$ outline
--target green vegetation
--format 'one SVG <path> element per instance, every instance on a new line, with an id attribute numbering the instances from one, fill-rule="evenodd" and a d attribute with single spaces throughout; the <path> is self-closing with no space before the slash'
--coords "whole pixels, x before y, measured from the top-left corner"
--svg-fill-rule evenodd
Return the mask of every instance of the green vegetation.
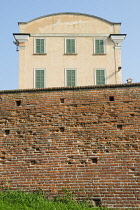
<path id="1" fill-rule="evenodd" d="M 57 197 L 52 200 L 46 199 L 42 192 L 38 192 L 34 193 L 18 191 L 7 190 L 5 191 L 1 191 L 0 194 L 0 210 L 107 210 L 107 208 L 95 207 L 94 208 L 90 206 L 89 202 L 80 202 L 76 201 L 76 200 L 72 194 L 66 191 L 63 197 Z"/>

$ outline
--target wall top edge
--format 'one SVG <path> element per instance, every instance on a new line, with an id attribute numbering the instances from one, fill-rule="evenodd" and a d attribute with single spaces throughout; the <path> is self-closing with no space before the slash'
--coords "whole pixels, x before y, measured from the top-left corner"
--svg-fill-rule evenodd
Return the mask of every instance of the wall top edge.
<path id="1" fill-rule="evenodd" d="M 42 16 L 39 17 L 26 22 L 18 22 L 19 26 L 21 24 L 28 24 L 29 23 L 37 20 L 40 19 L 52 16 L 67 15 L 72 15 L 85 16 L 93 18 L 96 18 L 102 21 L 104 21 L 110 24 L 122 24 L 119 22 L 111 22 L 105 19 L 101 18 L 100 17 L 88 14 L 82 13 L 67 12 L 63 12 L 65 13 L 55 13 Z"/>
<path id="2" fill-rule="evenodd" d="M 83 86 L 67 87 L 54 87 L 46 88 L 30 89 L 23 89 L 7 90 L 0 90 L 0 94 L 12 93 L 16 93 L 31 92 L 42 92 L 59 91 L 72 91 L 81 90 L 92 89 L 90 90 L 99 89 L 106 89 L 113 88 L 111 89 L 120 88 L 129 88 L 133 87 L 131 88 L 138 86 L 136 87 L 140 87 L 140 83 L 126 83 L 122 84 L 115 84 L 107 85 L 97 86 L 99 85 L 91 86 Z"/>

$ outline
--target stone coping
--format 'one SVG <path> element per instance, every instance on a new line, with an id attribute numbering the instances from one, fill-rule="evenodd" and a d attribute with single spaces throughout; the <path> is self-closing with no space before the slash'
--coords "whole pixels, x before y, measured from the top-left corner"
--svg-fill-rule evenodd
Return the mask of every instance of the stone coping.
<path id="1" fill-rule="evenodd" d="M 137 87 L 135 86 L 140 87 L 140 83 L 126 83 L 122 84 L 118 84 L 104 85 L 100 86 L 102 85 L 86 86 L 82 86 L 66 87 L 56 87 L 42 88 L 38 88 L 26 89 L 22 89 L 6 90 L 0 90 L 0 94 L 9 93 L 14 93 L 31 92 L 41 92 L 58 91 L 67 91 L 71 90 L 75 91 L 78 90 L 95 89 L 102 89 L 113 88 L 111 89 L 120 88 L 124 88 Z"/>

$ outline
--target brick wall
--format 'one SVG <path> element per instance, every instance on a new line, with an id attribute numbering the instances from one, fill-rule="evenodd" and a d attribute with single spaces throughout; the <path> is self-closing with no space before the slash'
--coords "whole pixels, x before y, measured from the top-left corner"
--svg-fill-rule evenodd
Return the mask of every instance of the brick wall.
<path id="1" fill-rule="evenodd" d="M 140 128 L 140 84 L 128 84 L 117 86 L 68 88 L 33 90 L 0 91 L 0 179 L 1 189 L 7 186 L 13 189 L 34 190 L 40 189 L 44 190 L 49 197 L 55 196 L 62 192 L 62 187 L 72 191 L 80 198 L 90 197 L 95 205 L 107 206 L 113 208 L 140 208 L 139 192 L 140 188 L 140 170 L 139 166 L 140 160 L 139 156 Z"/>

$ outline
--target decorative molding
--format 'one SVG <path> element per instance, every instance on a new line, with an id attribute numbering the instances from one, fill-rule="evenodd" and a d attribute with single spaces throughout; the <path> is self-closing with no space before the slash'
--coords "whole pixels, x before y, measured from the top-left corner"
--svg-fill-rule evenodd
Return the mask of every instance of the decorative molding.
<path id="1" fill-rule="evenodd" d="M 18 50 L 23 49 L 27 46 L 18 46 Z"/>
<path id="2" fill-rule="evenodd" d="M 43 34 L 37 33 L 31 33 L 30 36 L 33 37 L 98 37 L 96 38 L 101 37 L 109 37 L 110 34 L 87 34 L 73 33 L 75 34 L 71 33 L 49 33 L 51 34 L 45 33 L 41 33 Z"/>
<path id="3" fill-rule="evenodd" d="M 127 34 L 110 34 L 110 36 L 109 36 L 114 43 L 115 43 L 115 47 L 118 48 L 120 48 L 120 43 L 125 39 L 126 35 Z"/>
<path id="4" fill-rule="evenodd" d="M 28 40 L 30 36 L 30 34 L 24 34 L 20 33 L 22 34 L 18 33 L 14 33 L 13 35 L 16 41 L 16 45 L 19 45 L 21 43 L 25 43 L 27 40 L 28 42 Z"/>
<path id="5" fill-rule="evenodd" d="M 119 49 L 118 50 L 122 48 L 120 47 L 122 46 L 118 45 L 118 43 L 115 44 L 115 49 Z"/>

